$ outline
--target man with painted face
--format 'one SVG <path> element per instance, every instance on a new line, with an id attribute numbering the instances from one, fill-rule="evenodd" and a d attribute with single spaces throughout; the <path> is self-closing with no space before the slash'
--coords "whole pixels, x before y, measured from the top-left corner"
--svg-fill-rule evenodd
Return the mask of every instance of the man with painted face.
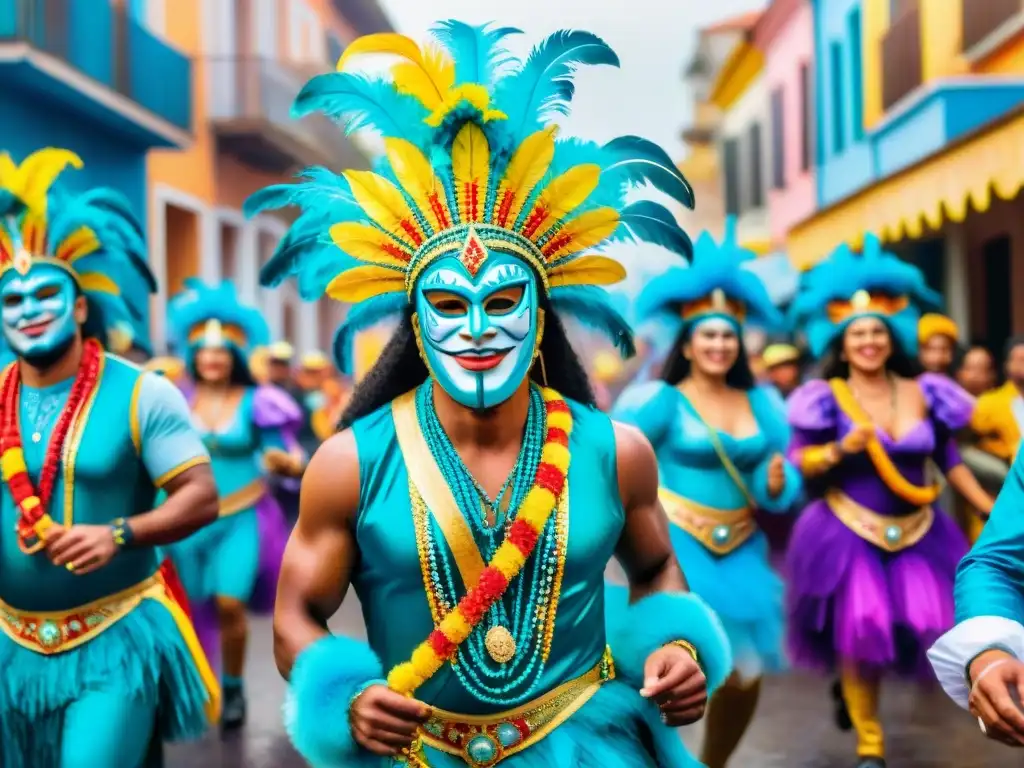
<path id="1" fill-rule="evenodd" d="M 116 765 L 137 768 L 161 765 L 161 741 L 199 736 L 219 707 L 219 690 L 189 622 L 162 570 L 154 547 L 185 537 L 216 517 L 217 502 L 206 451 L 190 426 L 185 401 L 171 382 L 104 351 L 106 347 L 129 348 L 136 320 L 125 286 L 142 282 L 152 287 L 141 230 L 121 196 L 103 188 L 72 197 L 52 184 L 66 165 L 82 165 L 72 152 L 44 148 L 17 165 L 8 155 L 0 155 L 0 295 L 3 335 L 17 359 L 0 374 L 0 513 L 13 524 L 0 538 L 0 664 L 6 677 L 0 691 L 0 764 L 7 768 L 69 768 Z M 168 499 L 154 510 L 157 488 L 165 489 Z"/>
<path id="2" fill-rule="evenodd" d="M 379 173 L 310 171 L 305 182 L 266 189 L 248 202 L 251 211 L 295 203 L 305 208 L 261 276 L 268 286 L 294 274 L 306 299 L 326 293 L 353 305 L 335 339 L 335 357 L 343 367 L 355 333 L 397 313 L 400 325 L 379 360 L 352 396 L 340 433 L 325 441 L 304 474 L 299 521 L 286 550 L 275 613 L 276 657 L 281 671 L 290 681 L 285 724 L 298 751 L 314 766 L 469 766 L 615 768 L 696 765 L 672 729 L 702 717 L 707 695 L 732 669 L 722 627 L 701 600 L 689 593 L 669 541 L 653 451 L 639 432 L 614 424 L 596 408 L 584 371 L 567 340 L 559 315 L 570 314 L 607 332 L 626 353 L 633 352 L 631 334 L 601 287 L 625 276 L 618 262 L 586 252 L 616 237 L 654 241 L 688 257 L 691 243 L 665 208 L 653 202 L 624 203 L 626 188 L 645 179 L 684 204 L 693 205 L 690 188 L 665 153 L 645 140 L 629 136 L 602 146 L 577 140 L 557 141 L 549 120 L 572 96 L 569 80 L 579 64 L 618 64 L 613 51 L 589 32 L 561 32 L 545 40 L 527 61 L 513 64 L 501 41 L 517 30 L 476 28 L 448 20 L 434 30 L 439 46 L 427 63 L 415 41 L 395 34 L 371 35 L 352 43 L 335 72 L 311 80 L 296 102 L 299 113 L 316 108 L 383 132 L 387 157 Z M 352 584 L 361 600 L 369 644 L 330 634 L 325 625 Z M 371 90 L 377 107 L 367 109 L 368 80 L 346 71 L 350 59 L 364 53 L 393 54 L 405 60 Z M 614 554 L 625 567 L 630 587 L 604 589 L 604 567 Z"/>

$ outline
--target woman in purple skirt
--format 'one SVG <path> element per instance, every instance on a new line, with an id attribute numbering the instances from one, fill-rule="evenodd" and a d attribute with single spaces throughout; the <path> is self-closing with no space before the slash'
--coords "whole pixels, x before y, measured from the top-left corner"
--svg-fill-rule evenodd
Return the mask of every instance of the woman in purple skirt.
<path id="1" fill-rule="evenodd" d="M 942 486 L 934 483 L 933 463 L 970 503 L 985 515 L 994 503 L 961 462 L 955 446 L 955 433 L 968 424 L 974 400 L 948 378 L 919 372 L 915 364 L 919 309 L 939 302 L 917 269 L 883 251 L 876 237 L 866 236 L 862 255 L 843 246 L 806 276 L 793 308 L 796 320 L 805 330 L 811 352 L 823 362 L 824 379 L 803 384 L 789 399 L 789 417 L 794 433 L 789 456 L 805 476 L 810 501 L 796 525 L 788 549 L 790 649 L 794 663 L 839 674 L 841 694 L 857 737 L 858 768 L 885 767 L 884 735 L 877 715 L 880 680 L 886 673 L 930 677 L 924 651 L 953 624 L 952 588 L 956 567 L 968 546 L 955 521 L 934 506 Z"/>

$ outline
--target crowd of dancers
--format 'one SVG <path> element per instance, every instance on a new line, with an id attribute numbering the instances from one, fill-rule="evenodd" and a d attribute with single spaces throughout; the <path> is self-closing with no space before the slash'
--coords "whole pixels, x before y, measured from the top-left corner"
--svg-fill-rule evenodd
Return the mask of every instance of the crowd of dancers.
<path id="1" fill-rule="evenodd" d="M 313 766 L 661 768 L 696 765 L 675 728 L 706 719 L 701 765 L 725 767 L 756 714 L 762 679 L 796 664 L 828 675 L 838 726 L 854 731 L 857 768 L 884 768 L 886 752 L 878 695 L 886 677 L 935 678 L 999 740 L 1024 744 L 1024 718 L 1008 694 L 1024 667 L 1018 507 L 1024 500 L 1024 467 L 1009 468 L 1020 442 L 1022 365 L 1011 344 L 1008 384 L 977 399 L 947 374 L 956 333 L 921 275 L 867 233 L 858 251 L 841 246 L 806 274 L 789 312 L 817 372 L 800 383 L 797 350 L 776 346 L 748 356 L 746 331 L 784 325 L 729 224 L 721 241 L 703 233 L 694 244 L 662 204 L 634 196 L 643 183 L 692 208 L 691 188 L 661 148 L 632 135 L 601 144 L 559 136 L 552 119 L 569 108 L 578 65 L 619 63 L 614 51 L 589 32 L 557 32 L 519 62 L 501 47 L 515 29 L 438 24 L 432 48 L 395 34 L 370 35 L 348 46 L 336 72 L 313 78 L 296 105 L 383 134 L 385 155 L 376 172 L 309 169 L 298 183 L 266 188 L 247 203 L 250 214 L 295 205 L 301 211 L 260 277 L 268 289 L 294 278 L 306 299 L 326 294 L 350 306 L 333 344 L 337 366 L 348 368 L 355 334 L 392 317 L 396 329 L 370 373 L 348 394 L 320 355 L 304 359 L 300 383 L 287 380 L 291 351 L 271 344 L 265 320 L 230 285 L 190 281 L 170 303 L 168 324 L 175 355 L 138 368 L 114 353 L 147 346 L 141 307 L 156 286 L 146 266 L 144 232 L 115 191 L 69 192 L 56 179 L 78 156 L 45 148 L 19 163 L 0 154 L 0 293 L 4 336 L 13 359 L 0 380 L 0 509 L 14 534 L 0 534 L 0 764 L 12 768 L 153 768 L 162 764 L 162 742 L 245 725 L 244 672 L 249 611 L 274 612 L 275 662 L 289 682 L 284 721 L 293 746 Z M 666 355 L 646 362 L 615 398 L 600 371 L 596 388 L 568 340 L 566 319 L 598 330 L 627 358 L 635 352 L 633 333 L 605 289 L 626 274 L 599 246 L 619 240 L 656 244 L 678 254 L 680 265 L 647 282 L 634 307 L 639 324 L 658 328 Z M 369 641 L 331 635 L 326 625 L 351 586 L 360 598 Z M 401 60 L 385 78 L 352 73 L 351 61 L 381 53 Z M 626 571 L 626 587 L 605 584 L 605 567 L 614 556 Z M 966 533 L 942 500 L 959 498 Z M 956 573 L 972 538 L 991 516 L 978 544 Z"/>

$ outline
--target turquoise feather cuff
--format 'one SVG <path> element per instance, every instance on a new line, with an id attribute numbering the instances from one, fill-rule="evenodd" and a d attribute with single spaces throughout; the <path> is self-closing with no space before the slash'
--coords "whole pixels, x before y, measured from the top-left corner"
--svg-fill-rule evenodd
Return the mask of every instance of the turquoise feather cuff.
<path id="1" fill-rule="evenodd" d="M 606 616 L 607 632 L 615 663 L 618 677 L 638 688 L 643 687 L 644 665 L 649 655 L 660 647 L 677 640 L 686 641 L 696 649 L 701 667 L 707 679 L 709 693 L 718 688 L 731 675 L 733 664 L 731 650 L 726 634 L 717 616 L 702 599 L 692 593 L 656 593 L 630 605 L 628 588 L 608 585 L 606 589 Z"/>
<path id="2" fill-rule="evenodd" d="M 293 667 L 284 706 L 284 726 L 294 747 L 313 768 L 381 768 L 386 762 L 359 747 L 352 735 L 348 721 L 349 708 L 353 698 L 383 676 L 382 664 L 367 644 L 344 636 L 329 636 L 315 642 L 300 653 Z"/>

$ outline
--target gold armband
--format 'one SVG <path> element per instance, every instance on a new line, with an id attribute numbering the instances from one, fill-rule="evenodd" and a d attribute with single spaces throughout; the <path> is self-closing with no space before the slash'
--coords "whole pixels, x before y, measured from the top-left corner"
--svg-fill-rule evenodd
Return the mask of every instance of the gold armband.
<path id="1" fill-rule="evenodd" d="M 801 472 L 806 475 L 819 475 L 833 468 L 838 462 L 838 446 L 834 442 L 821 446 L 809 446 L 801 450 L 799 463 Z"/>
<path id="2" fill-rule="evenodd" d="M 698 653 L 695 647 L 690 643 L 684 640 L 674 640 L 666 644 L 668 645 L 675 646 L 683 649 L 689 653 L 695 662 L 700 663 Z"/>

